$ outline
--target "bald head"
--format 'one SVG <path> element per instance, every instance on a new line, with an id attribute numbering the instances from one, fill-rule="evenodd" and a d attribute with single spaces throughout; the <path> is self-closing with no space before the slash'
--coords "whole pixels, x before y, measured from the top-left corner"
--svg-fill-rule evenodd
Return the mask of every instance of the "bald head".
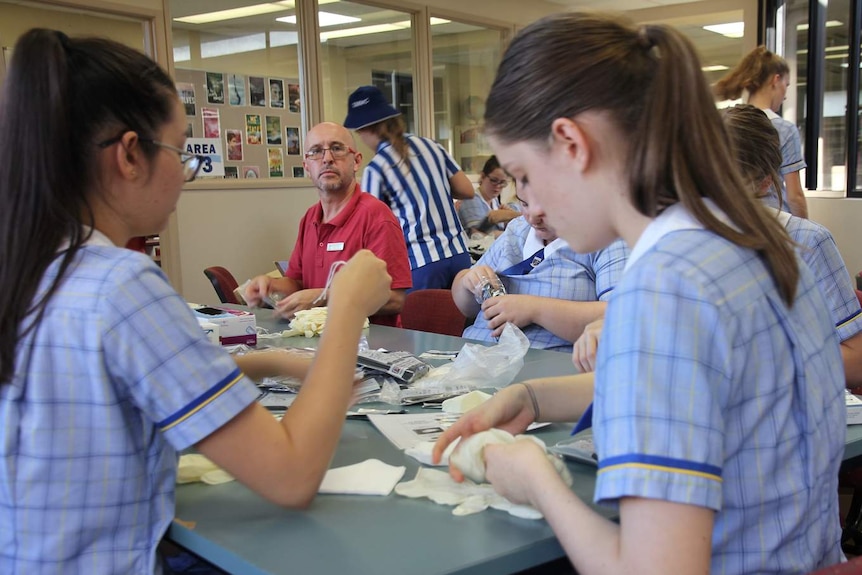
<path id="1" fill-rule="evenodd" d="M 357 152 L 354 138 L 348 130 L 339 124 L 331 122 L 323 122 L 313 127 L 308 133 L 305 140 L 305 147 L 306 157 L 304 161 L 304 167 L 317 187 L 321 192 L 346 194 L 350 192 L 355 181 L 355 176 L 361 162 L 361 154 Z M 309 152 L 323 152 L 321 157 L 314 159 L 308 157 Z M 335 157 L 332 152 L 333 147 L 337 150 L 336 154 L 342 157 Z"/>
<path id="2" fill-rule="evenodd" d="M 320 145 L 320 141 L 324 140 L 339 141 L 354 149 L 356 148 L 355 141 L 351 133 L 341 125 L 334 122 L 323 122 L 314 126 L 308 133 L 306 139 L 306 152 L 312 147 L 316 145 Z"/>

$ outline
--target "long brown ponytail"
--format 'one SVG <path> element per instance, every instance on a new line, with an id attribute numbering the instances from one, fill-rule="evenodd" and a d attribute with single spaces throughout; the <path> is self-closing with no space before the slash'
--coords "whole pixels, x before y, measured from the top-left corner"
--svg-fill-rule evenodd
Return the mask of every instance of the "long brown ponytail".
<path id="1" fill-rule="evenodd" d="M 784 229 L 748 194 L 738 193 L 746 186 L 732 157 L 730 143 L 692 43 L 671 27 L 657 25 L 638 28 L 611 14 L 567 13 L 545 17 L 522 30 L 507 48 L 486 104 L 485 130 L 505 142 L 531 141 L 546 146 L 553 121 L 558 118 L 572 118 L 588 110 L 607 111 L 630 142 L 628 159 L 631 202 L 642 213 L 653 218 L 667 206 L 680 201 L 705 227 L 739 245 L 759 251 L 771 271 L 783 300 L 792 305 L 799 274 L 792 245 Z M 731 226 L 722 222 L 711 211 L 703 199 L 708 198 L 730 218 Z"/>

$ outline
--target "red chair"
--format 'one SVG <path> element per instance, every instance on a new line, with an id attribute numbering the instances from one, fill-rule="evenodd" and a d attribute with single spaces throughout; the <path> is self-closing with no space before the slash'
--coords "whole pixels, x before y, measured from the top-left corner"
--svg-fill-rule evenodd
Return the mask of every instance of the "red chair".
<path id="1" fill-rule="evenodd" d="M 213 266 L 205 269 L 204 273 L 212 284 L 219 298 L 221 303 L 242 304 L 234 294 L 234 290 L 238 287 L 238 283 L 230 272 L 226 268 L 219 266 Z"/>
<path id="2" fill-rule="evenodd" d="M 851 559 L 847 562 L 825 567 L 813 572 L 811 572 L 807 575 L 862 575 L 862 556 Z"/>
<path id="3" fill-rule="evenodd" d="M 413 291 L 407 294 L 401 314 L 402 328 L 454 336 L 461 336 L 465 327 L 466 319 L 455 304 L 450 290 L 444 289 L 426 289 Z"/>

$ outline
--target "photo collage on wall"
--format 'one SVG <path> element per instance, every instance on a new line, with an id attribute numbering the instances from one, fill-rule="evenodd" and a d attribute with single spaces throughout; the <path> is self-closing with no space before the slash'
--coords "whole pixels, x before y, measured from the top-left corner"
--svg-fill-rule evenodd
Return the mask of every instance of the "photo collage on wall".
<path id="1" fill-rule="evenodd" d="M 177 69 L 176 74 L 178 94 L 185 108 L 188 137 L 220 138 L 224 149 L 226 179 L 287 178 L 305 178 L 302 162 L 302 145 L 300 135 L 300 118 L 301 104 L 298 80 L 228 73 Z"/>

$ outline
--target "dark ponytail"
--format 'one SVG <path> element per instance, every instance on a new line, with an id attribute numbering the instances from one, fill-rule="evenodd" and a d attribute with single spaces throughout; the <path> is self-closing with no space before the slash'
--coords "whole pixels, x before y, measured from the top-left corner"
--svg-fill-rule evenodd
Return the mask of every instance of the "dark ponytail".
<path id="1" fill-rule="evenodd" d="M 603 14 L 566 13 L 546 17 L 521 30 L 507 49 L 488 97 L 485 118 L 485 131 L 504 142 L 530 141 L 547 147 L 552 123 L 558 118 L 572 118 L 588 110 L 606 111 L 629 142 L 627 163 L 632 204 L 643 214 L 653 218 L 668 206 L 680 201 L 705 227 L 741 246 L 757 250 L 768 264 L 783 300 L 792 305 L 799 274 L 792 245 L 785 231 L 750 194 L 739 194 L 745 186 L 732 157 L 730 144 L 694 48 L 687 38 L 670 27 L 660 25 L 637 28 L 621 18 Z M 703 198 L 709 198 L 730 218 L 731 226 L 714 217 Z"/>
<path id="2" fill-rule="evenodd" d="M 483 166 L 482 170 L 482 174 L 487 177 L 494 171 L 502 167 L 499 162 L 495 155 L 491 155 L 486 161 Z"/>
<path id="3" fill-rule="evenodd" d="M 176 94 L 171 79 L 156 63 L 137 51 L 113 41 L 88 38 L 70 38 L 58 31 L 35 29 L 24 34 L 16 44 L 0 102 L 0 155 L 7 165 L 0 173 L 0 286 L 0 370 L 0 384 L 9 382 L 14 374 L 15 350 L 22 337 L 37 327 L 49 299 L 55 293 L 81 245 L 87 240 L 82 225 L 92 226 L 93 220 L 89 199 L 98 186 L 98 143 L 130 129 L 150 139 L 172 118 Z M 36 294 L 45 271 L 58 255 L 62 258 L 58 275 L 43 293 Z M 69 246 L 58 254 L 65 241 Z M 144 151 L 154 155 L 155 147 Z"/>

